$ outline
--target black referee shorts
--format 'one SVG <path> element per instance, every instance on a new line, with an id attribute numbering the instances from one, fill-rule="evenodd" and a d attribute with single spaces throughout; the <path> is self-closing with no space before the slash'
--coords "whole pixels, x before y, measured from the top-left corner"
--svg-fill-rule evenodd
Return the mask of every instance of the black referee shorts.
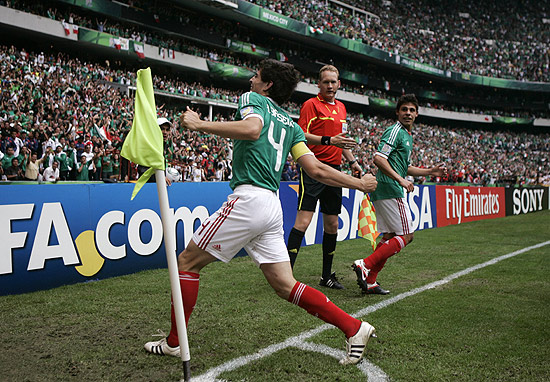
<path id="1" fill-rule="evenodd" d="M 342 188 L 340 187 L 328 186 L 312 178 L 301 168 L 299 168 L 300 176 L 298 200 L 298 210 L 309 211 L 315 211 L 318 199 L 320 202 L 320 209 L 321 213 L 329 215 L 339 215 L 341 211 L 342 201 Z M 340 171 L 340 166 L 326 164 L 339 171 Z"/>

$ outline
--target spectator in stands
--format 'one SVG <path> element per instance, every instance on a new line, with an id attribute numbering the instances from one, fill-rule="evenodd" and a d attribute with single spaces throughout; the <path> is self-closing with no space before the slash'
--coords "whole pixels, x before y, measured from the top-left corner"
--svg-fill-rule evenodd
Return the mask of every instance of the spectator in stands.
<path id="1" fill-rule="evenodd" d="M 15 181 L 24 180 L 24 173 L 22 169 L 19 164 L 19 159 L 15 157 L 13 157 L 11 161 L 11 165 L 10 166 L 6 168 L 4 172 L 6 176 L 8 181 Z"/>
<path id="2" fill-rule="evenodd" d="M 197 156 L 195 162 L 191 171 L 191 178 L 193 182 L 201 182 L 206 181 L 206 177 L 201 163 L 201 156 Z"/>
<path id="3" fill-rule="evenodd" d="M 94 163 L 94 168 L 92 172 L 90 180 L 98 181 L 102 179 L 102 173 L 103 169 L 102 164 L 102 158 L 104 154 L 104 150 L 98 145 L 94 145 L 93 151 Z"/>
<path id="4" fill-rule="evenodd" d="M 92 170 L 95 168 L 94 159 L 95 159 L 92 155 L 92 159 L 87 160 L 87 156 L 83 155 L 81 155 L 80 159 L 80 163 L 77 164 L 77 171 L 76 180 L 79 181 L 86 181 L 86 182 L 90 180 L 90 176 L 89 171 L 90 173 L 90 166 Z"/>
<path id="5" fill-rule="evenodd" d="M 59 166 L 57 161 L 53 161 L 51 167 L 47 167 L 44 171 L 43 173 L 43 177 L 44 181 L 52 182 L 56 182 L 60 179 L 60 175 Z"/>
<path id="6" fill-rule="evenodd" d="M 111 156 L 112 169 L 111 179 L 116 181 L 120 181 L 120 166 L 121 164 L 120 157 L 119 153 L 115 151 Z"/>
<path id="7" fill-rule="evenodd" d="M 27 157 L 26 169 L 25 174 L 25 180 L 38 181 L 42 180 L 42 176 L 40 173 L 40 164 L 42 163 L 43 159 L 38 160 L 36 152 L 32 152 L 30 156 Z"/>
<path id="8" fill-rule="evenodd" d="M 38 140 L 35 138 L 35 134 L 34 130 L 30 130 L 26 136 L 23 140 L 24 145 L 32 152 L 36 153 L 38 152 L 39 144 Z M 24 132 L 25 130 L 21 131 Z"/>
<path id="9" fill-rule="evenodd" d="M 88 172 L 89 179 L 86 180 L 94 180 L 93 178 L 95 170 L 96 170 L 95 163 L 96 162 L 92 160 L 96 157 L 93 151 L 93 146 L 90 141 L 89 143 L 84 146 L 85 147 L 85 151 L 83 152 L 81 156 L 85 157 L 85 162 L 88 163 Z M 88 162 L 92 161 L 92 163 Z"/>
<path id="10" fill-rule="evenodd" d="M 101 157 L 102 167 L 102 180 L 112 180 L 113 168 L 112 155 L 110 150 L 106 149 Z"/>
<path id="11" fill-rule="evenodd" d="M 7 146 L 5 153 L 2 159 L 2 164 L 4 169 L 6 169 L 12 165 L 12 159 L 16 157 L 14 154 L 14 150 L 12 146 Z"/>
<path id="12" fill-rule="evenodd" d="M 11 141 L 13 142 L 14 152 L 14 156 L 18 157 L 21 149 L 24 145 L 23 141 L 18 137 L 17 132 L 18 126 L 15 126 L 11 133 Z"/>
<path id="13" fill-rule="evenodd" d="M 46 146 L 46 149 L 44 154 L 41 159 L 42 165 L 44 167 L 51 167 L 52 164 L 55 160 L 55 154 L 51 146 Z"/>
<path id="14" fill-rule="evenodd" d="M 59 179 L 65 181 L 69 179 L 69 169 L 73 164 L 71 159 L 62 149 L 62 145 L 61 143 L 56 146 L 55 156 L 54 160 L 59 163 L 58 169 L 59 173 Z"/>

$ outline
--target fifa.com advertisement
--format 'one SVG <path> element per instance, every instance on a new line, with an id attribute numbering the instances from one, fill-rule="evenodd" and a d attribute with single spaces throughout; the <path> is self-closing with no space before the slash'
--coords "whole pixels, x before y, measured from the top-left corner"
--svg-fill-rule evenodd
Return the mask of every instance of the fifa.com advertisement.
<path id="1" fill-rule="evenodd" d="M 0 200 L 0 295 L 22 293 L 80 282 L 90 281 L 137 272 L 142 270 L 167 267 L 156 185 L 147 183 L 134 200 L 130 201 L 133 184 L 86 184 L 64 185 L 3 185 Z M 414 230 L 419 230 L 525 213 L 549 209 L 549 188 L 509 189 L 490 187 L 461 187 L 422 185 L 406 196 L 412 214 Z M 176 238 L 177 253 L 182 251 L 202 222 L 219 208 L 231 192 L 228 183 L 176 183 L 167 188 Z M 342 211 L 339 217 L 338 241 L 357 238 L 358 217 L 363 193 L 353 190 L 343 189 Z M 282 182 L 279 192 L 284 218 L 284 230 L 287 235 L 294 225 L 298 200 L 298 184 L 294 182 Z M 317 208 L 304 238 L 303 246 L 322 243 L 323 229 L 322 215 Z M 365 248 L 371 247 L 365 239 Z"/>

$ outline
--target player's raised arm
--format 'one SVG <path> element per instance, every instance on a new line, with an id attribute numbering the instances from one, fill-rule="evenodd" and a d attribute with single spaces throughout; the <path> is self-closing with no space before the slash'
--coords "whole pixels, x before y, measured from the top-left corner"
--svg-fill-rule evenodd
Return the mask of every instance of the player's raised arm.
<path id="1" fill-rule="evenodd" d="M 245 140 L 257 140 L 259 137 L 263 126 L 260 118 L 252 117 L 240 121 L 214 122 L 201 120 L 198 114 L 187 106 L 187 111 L 180 116 L 180 125 L 188 130 L 204 132 L 205 133 L 214 134 L 225 138 Z"/>

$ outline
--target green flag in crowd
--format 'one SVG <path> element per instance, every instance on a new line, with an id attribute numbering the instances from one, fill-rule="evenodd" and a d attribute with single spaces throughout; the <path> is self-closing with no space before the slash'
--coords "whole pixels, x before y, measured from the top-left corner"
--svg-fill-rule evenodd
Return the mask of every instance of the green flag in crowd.
<path id="1" fill-rule="evenodd" d="M 141 188 L 149 179 L 153 174 L 156 169 L 164 170 L 165 166 L 163 154 L 163 138 L 161 130 L 157 123 L 156 110 L 152 80 L 151 69 L 138 69 L 135 99 L 134 117 L 132 127 L 122 147 L 121 155 L 132 162 L 149 168 L 138 180 L 134 188 L 131 199 L 133 200 Z"/>

